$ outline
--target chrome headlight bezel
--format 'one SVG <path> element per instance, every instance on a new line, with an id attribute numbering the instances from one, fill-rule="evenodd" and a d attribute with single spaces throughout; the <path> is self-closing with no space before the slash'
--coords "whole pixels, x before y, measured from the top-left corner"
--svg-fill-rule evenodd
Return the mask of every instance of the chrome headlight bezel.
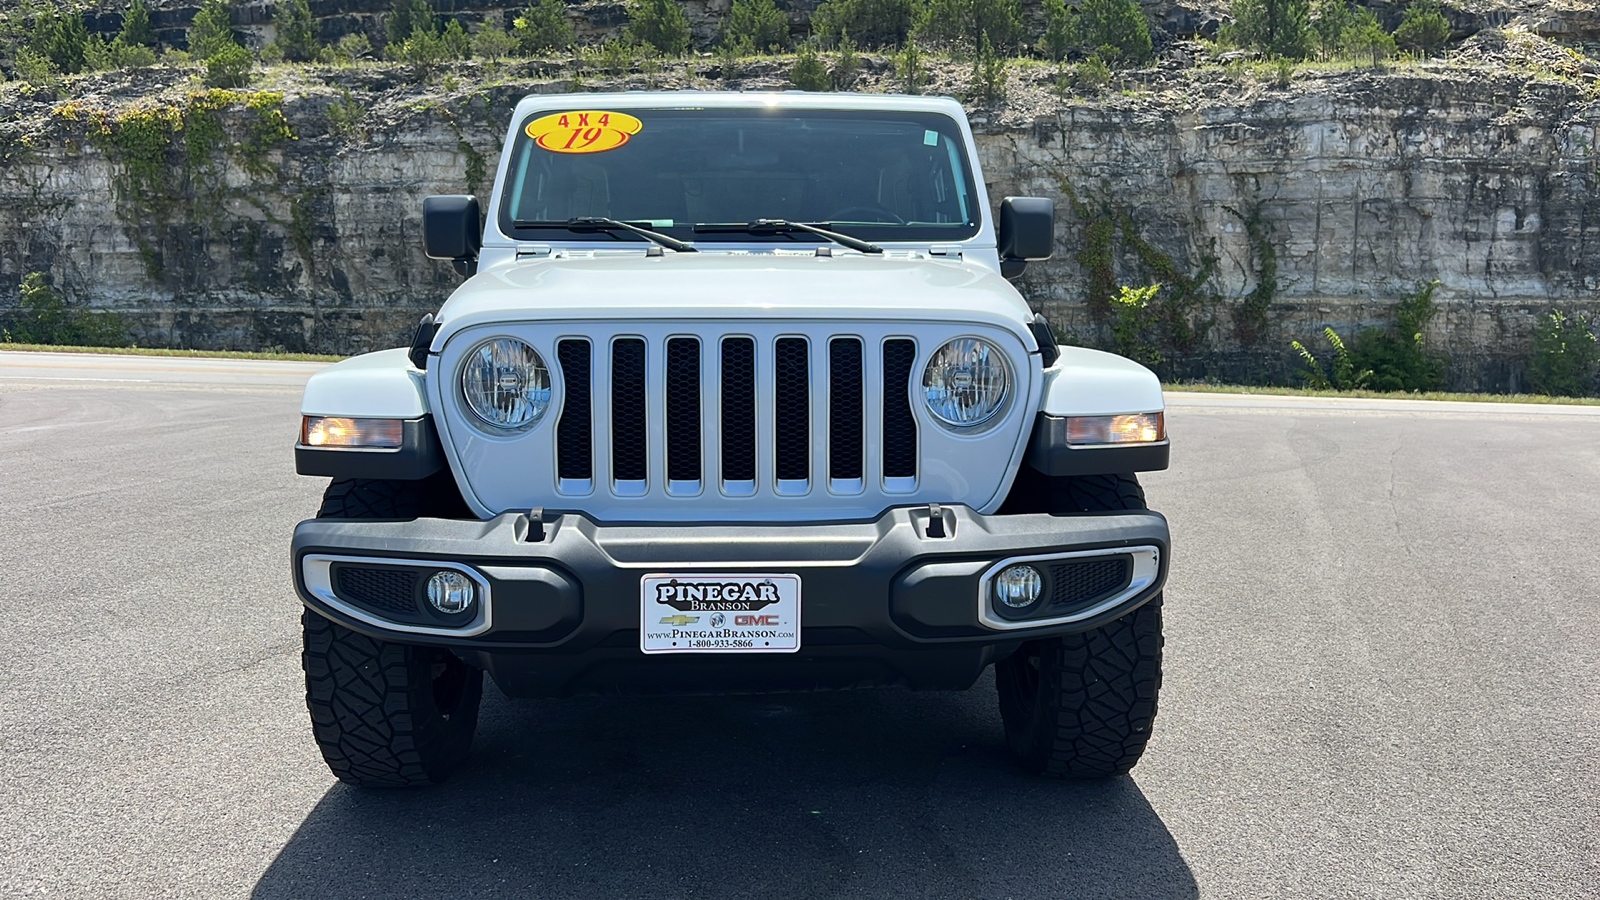
<path id="1" fill-rule="evenodd" d="M 956 433 L 970 433 L 983 430 L 1002 416 L 1012 402 L 1016 377 L 1011 361 L 1001 345 L 991 340 L 970 335 L 949 339 L 929 356 L 921 377 L 921 394 L 925 410 L 941 426 Z M 971 397 L 963 403 L 961 395 L 981 392 L 990 394 L 976 415 L 961 417 L 952 410 L 975 405 Z M 983 371 L 973 373 L 974 356 L 982 360 L 978 364 Z M 986 385 L 979 383 L 987 379 L 997 380 Z M 959 369 L 966 369 L 964 379 Z"/>
<path id="2" fill-rule="evenodd" d="M 548 364 L 533 346 L 519 338 L 501 335 L 480 341 L 463 355 L 457 380 L 458 390 L 462 405 L 471 413 L 475 425 L 491 433 L 502 434 L 526 431 L 540 422 L 550 409 L 553 399 L 553 382 Z"/>

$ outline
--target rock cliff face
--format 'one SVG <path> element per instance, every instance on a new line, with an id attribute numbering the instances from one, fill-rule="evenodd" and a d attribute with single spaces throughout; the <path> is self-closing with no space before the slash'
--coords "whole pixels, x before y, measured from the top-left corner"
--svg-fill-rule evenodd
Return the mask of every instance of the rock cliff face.
<path id="1" fill-rule="evenodd" d="M 1290 340 L 1384 323 L 1394 298 L 1437 278 L 1442 309 L 1427 340 L 1451 355 L 1453 387 L 1515 388 L 1532 321 L 1551 306 L 1600 312 L 1600 94 L 1589 80 L 1438 63 L 1393 71 L 1302 74 L 1283 87 L 1217 69 L 1194 70 L 1086 100 L 1059 96 L 1045 68 L 1014 70 L 1004 104 L 971 108 L 991 194 L 1056 197 L 1059 227 L 1056 259 L 1032 266 L 1019 284 L 1064 335 L 1088 344 L 1107 340 L 1104 299 L 1093 292 L 1109 284 L 1164 284 L 1157 334 L 1169 374 L 1287 378 Z M 141 345 L 287 349 L 347 353 L 394 345 L 459 282 L 447 266 L 423 258 L 419 230 L 420 198 L 432 193 L 488 192 L 511 107 L 522 94 L 571 89 L 571 78 L 524 62 L 492 73 L 469 64 L 434 86 L 413 86 L 399 68 L 370 67 L 297 74 L 276 92 L 197 92 L 189 73 L 161 68 L 85 82 L 72 101 L 0 88 L 0 324 L 14 305 L 23 273 L 47 271 L 72 301 L 124 314 Z M 613 83 L 587 76 L 581 89 L 722 85 L 708 59 Z M 753 64 L 738 87 L 783 89 L 786 67 Z M 868 57 L 861 87 L 893 88 L 890 63 Z M 961 91 L 967 70 L 936 71 L 930 91 Z"/>

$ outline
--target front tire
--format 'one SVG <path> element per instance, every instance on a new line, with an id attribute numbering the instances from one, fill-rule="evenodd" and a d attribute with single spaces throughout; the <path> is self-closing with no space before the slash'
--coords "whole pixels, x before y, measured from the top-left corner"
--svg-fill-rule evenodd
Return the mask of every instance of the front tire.
<path id="1" fill-rule="evenodd" d="M 1099 778 L 1127 774 L 1142 756 L 1151 733 L 1162 676 L 1162 597 L 1158 594 L 1138 609 L 1100 628 L 1077 634 L 1026 642 L 1014 655 L 996 664 L 996 682 L 1008 746 L 1023 767 L 1036 774 L 1058 778 Z M 1076 513 L 1146 508 L 1142 491 L 1133 475 L 1051 479 L 1051 513 Z"/>
<path id="2" fill-rule="evenodd" d="M 444 649 L 380 641 L 339 625 L 308 609 L 302 615 L 304 648 L 302 658 L 313 733 L 328 767 L 343 782 L 364 787 L 409 787 L 443 782 L 468 757 L 482 694 L 483 673 Z M 439 510 L 439 486 L 423 482 L 344 480 L 331 483 L 318 518 L 406 519 Z"/>

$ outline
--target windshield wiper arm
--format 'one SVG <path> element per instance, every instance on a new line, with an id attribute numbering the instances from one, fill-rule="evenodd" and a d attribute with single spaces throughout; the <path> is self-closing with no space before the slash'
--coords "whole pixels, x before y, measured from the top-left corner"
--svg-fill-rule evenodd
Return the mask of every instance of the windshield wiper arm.
<path id="1" fill-rule="evenodd" d="M 514 228 L 560 227 L 572 230 L 589 230 L 602 231 L 623 230 L 639 235 L 662 246 L 677 252 L 699 252 L 693 245 L 664 234 L 623 221 L 602 217 L 586 217 L 572 217 L 566 220 L 526 220 L 513 222 Z"/>
<path id="2" fill-rule="evenodd" d="M 848 248 L 864 253 L 877 254 L 884 253 L 881 247 L 861 239 L 806 223 L 793 222 L 782 219 L 759 219 L 749 223 L 706 223 L 696 224 L 693 229 L 696 233 L 727 232 L 744 232 L 754 234 L 800 231 L 823 237 Z"/>

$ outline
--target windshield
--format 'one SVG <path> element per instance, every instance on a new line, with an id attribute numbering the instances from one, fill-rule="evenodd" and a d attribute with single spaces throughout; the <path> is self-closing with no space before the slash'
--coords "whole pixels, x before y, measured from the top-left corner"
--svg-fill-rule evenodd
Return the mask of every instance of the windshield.
<path id="1" fill-rule="evenodd" d="M 978 232 L 980 214 L 960 128 L 949 116 L 916 112 L 751 108 L 591 110 L 533 114 L 519 126 L 500 212 L 502 231 L 516 240 L 634 242 L 644 239 L 621 229 L 569 228 L 566 223 L 578 217 L 607 217 L 698 243 L 737 241 L 827 242 L 828 238 L 797 229 L 763 233 L 694 230 L 696 225 L 749 223 L 764 218 L 818 225 L 871 241 L 941 242 L 968 239 Z"/>

